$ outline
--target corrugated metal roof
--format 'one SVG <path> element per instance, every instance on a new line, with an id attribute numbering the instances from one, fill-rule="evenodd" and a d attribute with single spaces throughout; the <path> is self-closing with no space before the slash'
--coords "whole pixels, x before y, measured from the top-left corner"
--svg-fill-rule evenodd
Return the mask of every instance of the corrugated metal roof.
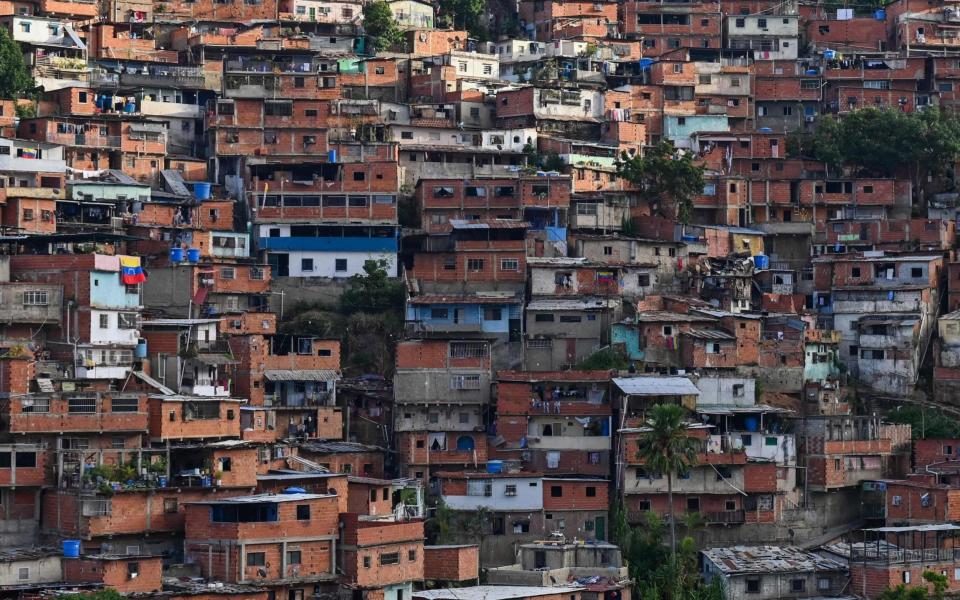
<path id="1" fill-rule="evenodd" d="M 505 219 L 485 219 L 477 220 L 449 219 L 449 223 L 452 229 L 527 229 L 531 227 L 530 223 L 521 220 Z"/>
<path id="2" fill-rule="evenodd" d="M 707 340 L 730 341 L 735 341 L 736 337 L 725 331 L 719 330 L 704 330 L 691 330 L 687 332 L 682 332 L 682 335 L 698 339 Z"/>
<path id="3" fill-rule="evenodd" d="M 678 313 L 667 311 L 646 311 L 637 313 L 634 317 L 623 320 L 624 325 L 635 322 L 651 322 L 656 323 L 663 322 L 667 323 L 700 322 L 702 323 L 715 321 L 715 318 L 704 315 Z"/>
<path id="4" fill-rule="evenodd" d="M 624 394 L 637 396 L 686 395 L 700 396 L 700 392 L 690 379 L 685 377 L 653 376 L 640 376 L 625 378 L 614 378 L 613 382 Z"/>
<path id="5" fill-rule="evenodd" d="M 339 373 L 334 370 L 318 369 L 316 370 L 268 370 L 264 371 L 265 378 L 270 381 L 334 381 L 339 379 Z"/>
<path id="6" fill-rule="evenodd" d="M 195 359 L 206 364 L 217 365 L 227 365 L 238 364 L 238 362 L 230 356 L 222 353 L 198 353 Z"/>
<path id="7" fill-rule="evenodd" d="M 214 500 L 204 500 L 185 503 L 190 504 L 244 504 L 267 503 L 277 503 L 303 501 L 324 498 L 337 495 L 335 494 L 311 494 L 307 493 L 275 494 L 268 493 L 248 496 L 231 497 Z"/>
<path id="8" fill-rule="evenodd" d="M 355 442 L 340 441 L 332 442 L 322 442 L 316 441 L 314 442 L 306 442 L 299 445 L 300 448 L 309 452 L 324 453 L 339 453 L 362 452 L 378 452 L 383 450 L 376 446 L 363 444 Z"/>
<path id="9" fill-rule="evenodd" d="M 164 385 L 152 377 L 141 371 L 132 371 L 132 374 L 136 377 L 162 393 L 168 395 L 173 395 L 176 393 L 172 389 Z"/>
<path id="10" fill-rule="evenodd" d="M 540 311 L 547 311 L 554 310 L 558 311 L 569 310 L 595 310 L 611 308 L 616 306 L 618 300 L 608 299 L 585 298 L 583 299 L 544 299 L 531 301 L 527 306 L 527 310 Z"/>
<path id="11" fill-rule="evenodd" d="M 960 310 L 957 310 L 946 314 L 940 317 L 940 320 L 960 320 Z"/>
<path id="12" fill-rule="evenodd" d="M 189 326 L 194 325 L 218 323 L 220 319 L 188 319 L 164 318 L 160 319 L 145 320 L 141 323 L 145 326 Z"/>
<path id="13" fill-rule="evenodd" d="M 847 568 L 840 563 L 796 547 L 762 546 L 735 546 L 723 548 L 715 548 L 702 551 L 703 556 L 724 574 L 753 573 L 802 573 L 818 571 L 841 571 Z"/>
<path id="14" fill-rule="evenodd" d="M 509 295 L 498 296 L 490 295 L 435 295 L 427 294 L 410 298 L 408 302 L 413 305 L 444 304 L 497 304 L 518 303 L 519 299 L 512 293 Z"/>
<path id="15" fill-rule="evenodd" d="M 578 592 L 584 588 L 577 586 L 515 586 L 482 585 L 476 586 L 452 589 L 438 589 L 413 592 L 412 597 L 427 600 L 509 600 L 530 598 L 540 596 L 555 595 Z"/>
<path id="16" fill-rule="evenodd" d="M 948 523 L 942 523 L 938 524 L 929 524 L 912 526 L 890 527 L 884 527 L 868 529 L 864 529 L 864 531 L 890 533 L 917 532 L 957 531 L 960 530 L 960 526 Z"/>

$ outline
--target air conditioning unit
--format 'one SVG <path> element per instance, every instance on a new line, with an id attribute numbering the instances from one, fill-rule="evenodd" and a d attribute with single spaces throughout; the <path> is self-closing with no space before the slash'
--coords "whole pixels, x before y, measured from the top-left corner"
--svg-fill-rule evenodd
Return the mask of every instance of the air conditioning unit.
<path id="1" fill-rule="evenodd" d="M 811 115 L 805 117 L 805 121 L 808 123 L 812 123 L 815 121 L 816 117 Z"/>

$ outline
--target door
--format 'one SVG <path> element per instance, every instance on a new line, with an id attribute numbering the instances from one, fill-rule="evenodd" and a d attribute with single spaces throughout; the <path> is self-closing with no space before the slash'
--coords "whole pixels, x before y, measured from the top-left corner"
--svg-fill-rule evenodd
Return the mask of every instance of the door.
<path id="1" fill-rule="evenodd" d="M 316 19 L 316 8 L 312 6 L 309 10 L 309 16 L 311 21 L 315 21 Z"/>
<path id="2" fill-rule="evenodd" d="M 595 536 L 597 540 L 606 540 L 605 531 L 605 517 L 599 516 L 595 518 L 594 526 Z"/>
<path id="3" fill-rule="evenodd" d="M 460 324 L 461 312 L 459 308 L 454 308 L 453 313 L 453 323 L 456 324 Z"/>
<path id="4" fill-rule="evenodd" d="M 574 364 L 577 362 L 576 349 L 576 339 L 565 339 L 566 349 L 566 363 L 570 364 Z"/>

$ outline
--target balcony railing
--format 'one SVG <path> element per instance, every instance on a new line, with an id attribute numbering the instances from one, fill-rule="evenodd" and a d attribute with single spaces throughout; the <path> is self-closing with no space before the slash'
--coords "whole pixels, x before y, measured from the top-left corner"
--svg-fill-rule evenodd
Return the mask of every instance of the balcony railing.
<path id="1" fill-rule="evenodd" d="M 745 522 L 745 510 L 733 510 L 731 511 L 702 512 L 701 515 L 707 524 L 739 524 Z"/>
<path id="2" fill-rule="evenodd" d="M 868 540 L 863 547 L 858 546 L 852 547 L 851 561 L 893 563 L 931 563 L 954 562 L 960 559 L 960 548 L 907 549 L 888 547 L 881 543 L 879 549 Z"/>
<path id="3" fill-rule="evenodd" d="M 335 406 L 331 401 L 331 396 L 330 392 L 316 392 L 307 395 L 303 398 L 295 400 L 287 399 L 279 394 L 273 394 L 265 395 L 264 400 L 264 406 L 282 409 L 303 409 Z"/>

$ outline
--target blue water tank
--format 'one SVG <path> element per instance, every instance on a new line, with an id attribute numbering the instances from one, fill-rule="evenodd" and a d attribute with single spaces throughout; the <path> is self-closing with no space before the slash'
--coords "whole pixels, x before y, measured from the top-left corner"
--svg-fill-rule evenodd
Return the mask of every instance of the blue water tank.
<path id="1" fill-rule="evenodd" d="M 836 55 L 836 51 L 827 49 L 823 51 L 823 55 L 825 59 L 830 60 L 831 60 L 835 59 Z"/>
<path id="2" fill-rule="evenodd" d="M 200 259 L 200 253 L 199 249 L 191 248 L 187 250 L 187 258 L 188 262 L 193 263 L 198 263 Z"/>
<path id="3" fill-rule="evenodd" d="M 80 540 L 63 540 L 62 544 L 63 548 L 63 554 L 65 558 L 78 558 L 80 554 L 80 548 L 81 544 Z"/>
<path id="4" fill-rule="evenodd" d="M 211 184 L 206 182 L 195 182 L 193 186 L 194 195 L 197 200 L 206 200 L 210 199 L 211 195 Z"/>
<path id="5" fill-rule="evenodd" d="M 745 429 L 750 432 L 757 432 L 759 428 L 759 421 L 757 417 L 753 416 L 747 416 L 744 420 L 745 425 Z"/>
<path id="6" fill-rule="evenodd" d="M 487 473 L 502 473 L 502 461 L 498 460 L 492 460 L 487 462 Z"/>
<path id="7" fill-rule="evenodd" d="M 756 269 L 760 270 L 769 269 L 769 257 L 765 255 L 755 255 L 753 258 Z"/>
<path id="8" fill-rule="evenodd" d="M 281 492 L 284 494 L 302 494 L 307 493 L 305 489 L 300 487 L 288 487 Z"/>
<path id="9" fill-rule="evenodd" d="M 875 10 L 874 15 L 875 20 L 877 20 L 882 21 L 886 19 L 885 9 L 879 9 Z"/>
<path id="10" fill-rule="evenodd" d="M 337 161 L 337 151 L 334 149 L 330 149 L 328 152 L 328 162 L 331 163 L 336 163 Z"/>
<path id="11" fill-rule="evenodd" d="M 165 476 L 158 476 L 157 480 L 158 482 L 158 486 L 161 488 L 166 488 L 167 486 L 167 477 Z"/>
<path id="12" fill-rule="evenodd" d="M 178 263 L 184 261 L 184 250 L 179 247 L 175 247 L 170 249 L 170 262 L 174 263 Z"/>
<path id="13" fill-rule="evenodd" d="M 772 128 L 767 127 L 763 127 L 758 129 L 758 131 L 762 133 L 771 133 L 773 132 Z"/>
<path id="14" fill-rule="evenodd" d="M 147 339 L 139 338 L 135 351 L 135 358 L 147 358 Z"/>
<path id="15" fill-rule="evenodd" d="M 136 111 L 136 106 L 134 102 L 127 102 L 124 106 L 124 112 L 127 113 L 135 113 Z"/>

